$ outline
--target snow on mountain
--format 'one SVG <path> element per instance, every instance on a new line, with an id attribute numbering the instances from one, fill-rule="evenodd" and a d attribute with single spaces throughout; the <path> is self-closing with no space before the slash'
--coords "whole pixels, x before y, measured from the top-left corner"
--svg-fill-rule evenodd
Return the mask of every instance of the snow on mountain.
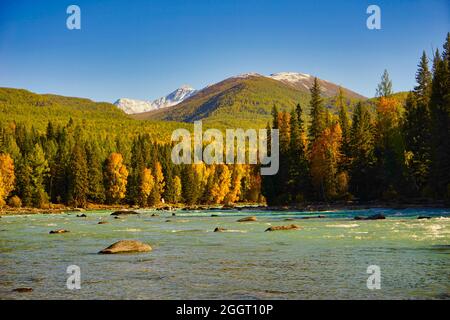
<path id="1" fill-rule="evenodd" d="M 152 101 L 123 98 L 119 99 L 114 103 L 118 108 L 122 109 L 125 113 L 130 114 L 140 113 L 173 106 L 181 102 L 195 94 L 198 91 L 187 85 L 184 85 L 172 92 L 166 96 L 157 99 Z"/>
<path id="2" fill-rule="evenodd" d="M 130 114 L 145 112 L 151 110 L 153 110 L 153 106 L 151 101 L 138 100 L 134 99 L 125 98 L 121 98 L 114 102 L 114 103 L 118 108 L 122 109 L 125 113 Z"/>
<path id="3" fill-rule="evenodd" d="M 299 90 L 309 90 L 313 85 L 314 80 L 314 76 L 307 74 L 303 73 L 287 72 L 282 72 L 278 73 L 272 74 L 268 77 L 277 80 L 294 87 Z M 339 85 L 333 83 L 322 79 L 318 79 L 321 86 L 321 92 L 323 96 L 330 97 L 336 95 L 339 89 Z M 348 97 L 361 99 L 363 96 L 359 94 L 348 89 L 343 88 L 344 92 Z"/>

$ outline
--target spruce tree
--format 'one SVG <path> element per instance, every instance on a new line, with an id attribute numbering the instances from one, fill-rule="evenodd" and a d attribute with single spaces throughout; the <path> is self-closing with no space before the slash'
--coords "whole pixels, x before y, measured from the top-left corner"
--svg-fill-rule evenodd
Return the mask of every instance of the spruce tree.
<path id="1" fill-rule="evenodd" d="M 350 184 L 350 192 L 354 195 L 363 200 L 367 200 L 372 197 L 374 184 L 373 178 L 375 178 L 372 173 L 375 162 L 374 153 L 374 144 L 373 127 L 370 113 L 360 101 L 356 106 L 353 114 L 350 138 L 350 149 L 351 161 L 349 166 Z M 370 179 L 367 177 L 373 177 Z"/>
<path id="2" fill-rule="evenodd" d="M 311 121 L 308 133 L 309 133 L 309 141 L 310 145 L 317 139 L 326 127 L 325 110 L 321 96 L 321 88 L 318 79 L 314 77 L 314 83 L 310 90 L 311 97 L 310 104 L 310 115 Z"/>
<path id="3" fill-rule="evenodd" d="M 392 82 L 389 77 L 388 71 L 386 70 L 384 70 L 384 72 L 381 78 L 381 82 L 378 85 L 376 92 L 376 96 L 379 97 L 388 97 L 393 94 L 392 87 Z"/>
<path id="4" fill-rule="evenodd" d="M 77 142 L 72 152 L 70 163 L 69 190 L 68 203 L 76 207 L 86 207 L 87 203 L 87 196 L 89 192 L 88 168 L 85 151 L 83 147 Z"/>

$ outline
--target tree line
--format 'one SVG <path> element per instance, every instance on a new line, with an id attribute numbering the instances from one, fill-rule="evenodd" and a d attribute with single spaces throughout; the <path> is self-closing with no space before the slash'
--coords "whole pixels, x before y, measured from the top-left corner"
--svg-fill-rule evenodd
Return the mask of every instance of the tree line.
<path id="1" fill-rule="evenodd" d="M 358 199 L 362 201 L 377 200 L 388 200 L 407 201 L 413 199 L 450 199 L 450 37 L 448 33 L 442 55 L 437 49 L 433 56 L 431 71 L 425 51 L 419 62 L 416 78 L 417 85 L 407 96 L 404 106 L 398 95 L 393 94 L 391 81 L 386 70 L 376 91 L 376 98 L 370 103 L 357 103 L 353 111 L 352 117 L 349 117 L 347 101 L 341 89 L 335 100 L 338 114 L 333 114 L 326 108 L 322 98 L 320 85 L 316 78 L 311 89 L 309 123 L 305 123 L 302 106 L 298 105 L 291 113 L 279 112 L 275 105 L 272 112 L 272 122 L 267 125 L 268 129 L 279 129 L 280 137 L 280 170 L 276 176 L 264 176 L 262 191 L 268 203 L 277 205 L 297 203 L 307 201 L 326 201 Z M 375 109 L 372 113 L 372 103 Z"/>
<path id="2" fill-rule="evenodd" d="M 157 206 L 164 203 L 209 204 L 232 204 L 236 202 L 262 202 L 260 190 L 261 180 L 255 167 L 248 165 L 207 165 L 203 164 L 183 165 L 174 165 L 171 160 L 172 145 L 154 142 L 148 134 L 140 134 L 129 140 L 117 139 L 113 141 L 109 140 L 106 133 L 92 135 L 71 119 L 66 125 L 55 125 L 50 121 L 44 134 L 33 128 L 29 129 L 23 124 L 12 122 L 7 126 L 0 127 L 0 205 L 35 207 L 46 208 L 50 203 L 70 205 L 76 207 L 86 207 L 88 203 L 103 204 L 128 204 L 146 207 Z"/>

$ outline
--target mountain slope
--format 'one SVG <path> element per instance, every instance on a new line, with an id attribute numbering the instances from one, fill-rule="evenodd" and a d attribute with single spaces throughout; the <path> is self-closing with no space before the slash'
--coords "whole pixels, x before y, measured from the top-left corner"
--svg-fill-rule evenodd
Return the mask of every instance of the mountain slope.
<path id="1" fill-rule="evenodd" d="M 215 125 L 219 128 L 228 127 L 253 127 L 257 128 L 264 127 L 271 118 L 271 110 L 275 104 L 280 111 L 289 111 L 299 103 L 305 108 L 305 114 L 309 114 L 308 105 L 310 97 L 308 87 L 304 86 L 289 82 L 285 79 L 275 79 L 275 76 L 268 77 L 252 73 L 229 78 L 218 83 L 207 87 L 181 103 L 169 109 L 163 109 L 132 115 L 134 119 L 146 119 L 191 122 L 201 119 L 210 126 Z M 337 92 L 338 85 L 330 86 L 326 92 L 331 102 L 335 87 Z M 363 97 L 346 90 L 351 95 L 349 98 Z"/>
<path id="2" fill-rule="evenodd" d="M 282 72 L 280 73 L 276 73 L 269 76 L 271 78 L 282 82 L 295 88 L 299 90 L 309 90 L 312 86 L 314 81 L 314 77 L 308 74 L 289 72 Z M 339 85 L 333 83 L 322 79 L 318 79 L 321 86 L 322 92 L 323 97 L 332 97 L 337 94 L 339 89 Z M 364 99 L 367 98 L 355 92 L 345 88 L 342 88 L 346 97 L 353 99 Z"/>
<path id="3" fill-rule="evenodd" d="M 14 123 L 21 123 L 44 133 L 50 120 L 54 125 L 66 125 L 71 118 L 75 124 L 82 125 L 92 136 L 98 132 L 107 132 L 109 140 L 113 142 L 117 138 L 129 137 L 141 133 L 141 134 L 148 133 L 157 141 L 165 142 L 170 141 L 171 132 L 178 128 L 191 128 L 192 125 L 185 123 L 150 121 L 136 121 L 120 110 L 113 104 L 101 102 L 95 102 L 89 99 L 69 97 L 47 94 L 37 94 L 23 89 L 5 88 L 0 88 L 0 125 L 10 126 Z"/>
<path id="4" fill-rule="evenodd" d="M 140 100 L 125 98 L 121 98 L 117 100 L 114 104 L 120 109 L 124 111 L 125 113 L 130 114 L 140 113 L 169 107 L 173 106 L 183 101 L 196 93 L 198 91 L 189 86 L 185 85 L 172 92 L 166 96 L 160 98 L 153 101 Z"/>

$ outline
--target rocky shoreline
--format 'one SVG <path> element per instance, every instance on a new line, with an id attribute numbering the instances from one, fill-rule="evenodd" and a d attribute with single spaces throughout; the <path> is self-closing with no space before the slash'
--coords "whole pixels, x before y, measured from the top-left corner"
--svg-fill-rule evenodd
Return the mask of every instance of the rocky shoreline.
<path id="1" fill-rule="evenodd" d="M 176 211 L 222 211 L 226 210 L 249 211 L 291 211 L 314 212 L 326 212 L 342 210 L 350 210 L 348 211 L 381 208 L 397 209 L 399 210 L 411 208 L 450 208 L 450 204 L 443 201 L 423 201 L 425 202 L 403 203 L 375 202 L 361 203 L 344 202 L 326 203 L 313 203 L 301 205 L 281 206 L 269 206 L 262 204 L 239 204 L 231 206 L 229 205 L 203 205 L 189 206 L 180 204 L 178 205 L 163 205 L 156 207 L 142 207 L 123 205 L 103 205 L 91 204 L 84 208 L 76 208 L 59 205 L 53 205 L 48 208 L 38 209 L 40 208 L 20 208 L 4 207 L 0 209 L 0 216 L 9 215 L 49 214 L 62 214 L 72 212 L 82 212 L 87 213 L 91 211 L 106 210 L 124 212 L 134 210 Z"/>

